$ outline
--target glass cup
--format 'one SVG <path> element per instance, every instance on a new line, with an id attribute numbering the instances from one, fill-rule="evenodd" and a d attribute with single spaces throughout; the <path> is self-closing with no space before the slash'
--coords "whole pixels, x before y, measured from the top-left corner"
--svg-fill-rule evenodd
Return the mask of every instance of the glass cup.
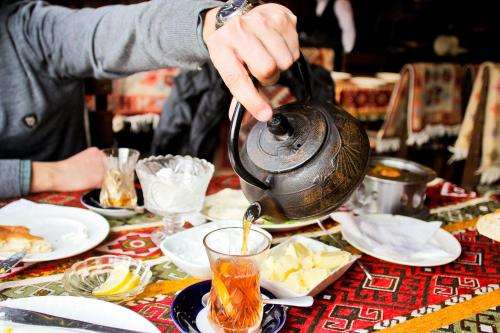
<path id="1" fill-rule="evenodd" d="M 212 285 L 208 305 L 208 320 L 213 328 L 217 332 L 247 333 L 260 331 L 263 312 L 263 307 L 260 289 L 260 264 L 264 262 L 271 244 L 270 239 L 260 231 L 251 229 L 248 236 L 247 254 L 241 255 L 244 228 L 240 227 L 231 227 L 214 230 L 205 236 L 203 241 L 209 259 L 212 272 Z"/>
<path id="2" fill-rule="evenodd" d="M 187 215 L 201 211 L 203 204 L 207 188 L 214 171 L 214 166 L 205 160 L 191 157 L 192 156 L 179 156 L 168 155 L 164 156 L 155 156 L 141 160 L 137 163 L 136 171 L 142 187 L 146 209 L 158 215 L 163 216 L 164 226 L 163 235 L 159 234 L 155 234 L 155 241 L 158 242 L 166 235 L 171 235 L 181 230 L 184 223 L 183 217 Z"/>
<path id="3" fill-rule="evenodd" d="M 105 208 L 110 207 L 124 207 L 135 208 L 137 205 L 137 195 L 134 182 L 134 174 L 135 166 L 140 155 L 137 150 L 125 148 L 111 148 L 102 150 L 105 155 L 104 163 L 105 167 L 105 173 L 100 193 L 100 205 Z"/>

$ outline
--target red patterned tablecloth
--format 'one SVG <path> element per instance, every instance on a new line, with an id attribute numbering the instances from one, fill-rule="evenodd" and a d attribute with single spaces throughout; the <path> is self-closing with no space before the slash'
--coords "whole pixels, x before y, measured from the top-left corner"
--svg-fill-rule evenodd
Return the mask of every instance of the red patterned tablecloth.
<path id="1" fill-rule="evenodd" d="M 367 280 L 357 265 L 353 265 L 347 273 L 317 296 L 313 307 L 304 309 L 292 308 L 288 310 L 288 317 L 284 332 L 371 332 L 381 330 L 403 332 L 498 332 L 500 323 L 500 267 L 499 244 L 478 234 L 475 228 L 475 222 L 478 216 L 500 208 L 498 197 L 490 193 L 480 197 L 473 193 L 466 192 L 450 183 L 438 181 L 427 189 L 427 203 L 431 210 L 430 219 L 443 221 L 443 228 L 453 233 L 462 246 L 462 255 L 452 263 L 437 267 L 411 267 L 389 263 L 366 255 L 360 259 L 375 277 L 372 281 Z M 126 220 L 109 220 L 111 232 L 107 239 L 96 248 L 76 257 L 44 263 L 28 264 L 17 268 L 13 274 L 1 277 L 0 286 L 0 299 L 48 295 L 66 295 L 60 279 L 63 271 L 75 262 L 89 256 L 105 254 L 126 254 L 145 260 L 152 266 L 153 274 L 152 282 L 143 294 L 125 305 L 153 322 L 163 332 L 177 331 L 169 315 L 169 311 L 175 292 L 196 281 L 169 262 L 150 239 L 150 233 L 161 225 L 158 217 L 148 213 Z M 27 197 L 32 201 L 78 207 L 81 193 L 46 193 Z M 239 188 L 239 182 L 234 176 L 214 177 L 207 193 L 213 193 L 223 188 Z M 310 234 L 327 243 L 329 239 L 314 227 L 296 232 Z M 327 221 L 328 228 L 338 231 L 338 225 L 333 221 Z M 287 234 L 275 235 L 275 239 L 283 239 Z M 342 241 L 340 233 L 335 235 Z M 1 207 L 8 202 L 0 202 Z"/>

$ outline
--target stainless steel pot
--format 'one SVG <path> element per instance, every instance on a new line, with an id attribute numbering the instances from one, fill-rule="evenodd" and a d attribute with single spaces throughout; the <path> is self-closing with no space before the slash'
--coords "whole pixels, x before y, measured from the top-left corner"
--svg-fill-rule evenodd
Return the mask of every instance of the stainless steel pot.
<path id="1" fill-rule="evenodd" d="M 414 176 L 409 179 L 404 180 L 392 179 L 384 177 L 379 177 L 367 174 L 362 183 L 354 193 L 350 200 L 350 204 L 355 211 L 361 213 L 380 213 L 397 214 L 411 216 L 418 216 L 425 215 L 426 209 L 424 203 L 426 192 L 426 184 L 434 179 L 436 175 L 432 169 L 414 162 L 402 159 L 390 157 L 373 157 L 370 161 L 369 169 L 376 164 L 395 168 L 407 171 Z"/>

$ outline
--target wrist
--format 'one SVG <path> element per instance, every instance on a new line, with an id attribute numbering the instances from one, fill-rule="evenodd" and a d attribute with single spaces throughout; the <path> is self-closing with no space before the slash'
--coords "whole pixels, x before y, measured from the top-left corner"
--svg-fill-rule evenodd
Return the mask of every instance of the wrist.
<path id="1" fill-rule="evenodd" d="M 41 192 L 52 191 L 57 190 L 57 183 L 56 178 L 57 176 L 58 162 L 32 162 L 31 171 L 31 178 L 30 193 L 36 193 Z"/>
<path id="2" fill-rule="evenodd" d="M 215 25 L 216 18 L 215 20 L 215 18 L 219 7 L 215 7 L 208 10 L 203 13 L 204 15 L 202 30 L 202 35 L 204 43 L 207 44 L 207 40 L 210 35 L 216 30 Z"/>

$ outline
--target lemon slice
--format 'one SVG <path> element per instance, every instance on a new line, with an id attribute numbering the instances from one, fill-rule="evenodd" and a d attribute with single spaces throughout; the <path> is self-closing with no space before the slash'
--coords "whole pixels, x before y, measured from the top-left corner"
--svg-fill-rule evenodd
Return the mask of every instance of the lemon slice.
<path id="1" fill-rule="evenodd" d="M 232 304 L 230 299 L 230 295 L 227 289 L 223 283 L 217 276 L 218 275 L 214 274 L 212 282 L 218 294 L 223 307 L 226 312 L 229 316 L 233 316 L 235 310 Z"/>
<path id="2" fill-rule="evenodd" d="M 131 278 L 118 290 L 115 293 L 115 294 L 124 293 L 129 291 L 135 288 L 139 285 L 140 279 L 139 275 L 133 274 L 132 274 Z"/>
<path id="3" fill-rule="evenodd" d="M 131 280 L 133 276 L 128 267 L 124 266 L 118 266 L 112 270 L 110 274 L 103 284 L 99 286 L 93 290 L 93 294 L 97 296 L 107 296 L 112 295 L 117 293 Z"/>

